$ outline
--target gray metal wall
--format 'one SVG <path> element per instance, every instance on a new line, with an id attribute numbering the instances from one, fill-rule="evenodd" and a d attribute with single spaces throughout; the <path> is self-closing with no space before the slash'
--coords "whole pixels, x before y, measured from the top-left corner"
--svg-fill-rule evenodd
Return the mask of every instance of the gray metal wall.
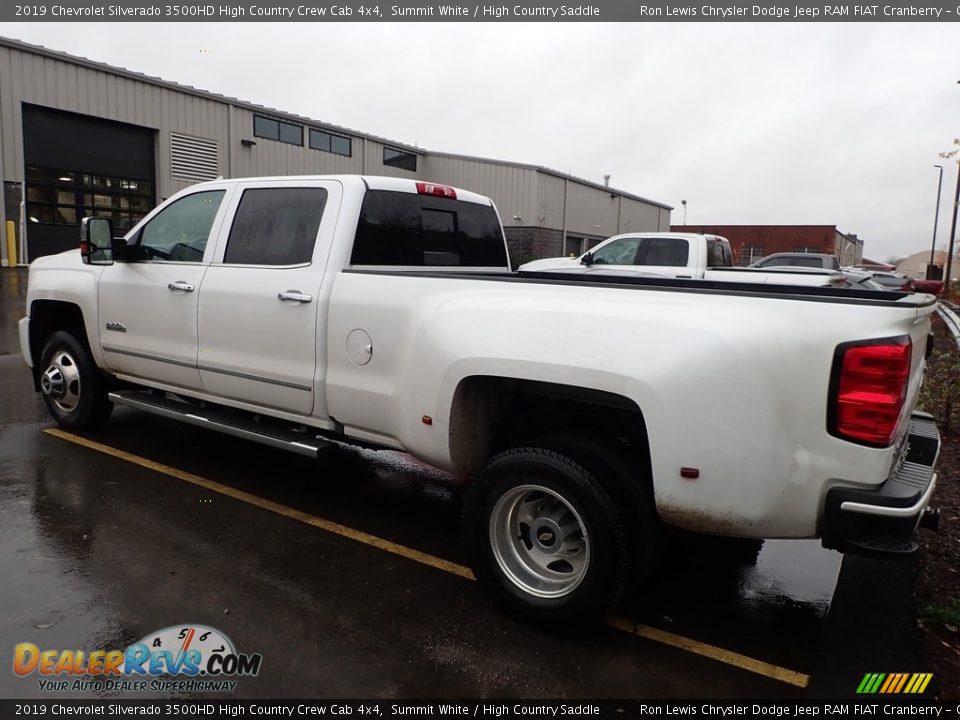
<path id="1" fill-rule="evenodd" d="M 430 154 L 425 157 L 422 175 L 434 181 L 470 189 L 491 197 L 499 208 L 504 226 L 544 227 L 563 230 L 572 234 L 605 238 L 619 233 L 635 231 L 669 231 L 670 209 L 662 205 L 625 196 L 616 189 L 600 187 L 539 168 L 450 155 Z"/>
<path id="2" fill-rule="evenodd" d="M 421 178 L 466 188 L 494 198 L 505 225 L 539 226 L 602 238 L 626 230 L 651 231 L 669 229 L 669 209 L 535 167 L 472 158 L 428 153 L 400 144 L 390 146 L 419 154 L 417 173 L 383 165 L 384 141 L 267 110 L 261 112 L 244 103 L 142 77 L 128 77 L 126 71 L 28 47 L 0 38 L 0 167 L 3 181 L 22 183 L 24 174 L 22 108 L 23 102 L 137 125 L 156 130 L 156 186 L 159 201 L 192 183 L 171 176 L 170 132 L 216 141 L 219 173 L 226 177 L 265 175 L 355 173 Z M 253 137 L 253 114 L 284 119 L 304 126 L 304 147 Z M 309 126 L 352 137 L 352 158 L 315 150 L 307 145 Z M 0 205 L 0 246 L 5 257 L 4 209 Z M 252 147 L 241 144 L 243 139 L 256 141 Z"/>

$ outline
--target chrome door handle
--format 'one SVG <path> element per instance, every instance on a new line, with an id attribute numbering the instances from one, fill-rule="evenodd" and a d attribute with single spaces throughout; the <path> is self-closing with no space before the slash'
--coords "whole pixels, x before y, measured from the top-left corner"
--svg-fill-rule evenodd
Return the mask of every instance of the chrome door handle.
<path id="1" fill-rule="evenodd" d="M 313 299 L 311 295 L 295 290 L 288 290 L 277 294 L 278 299 L 285 302 L 310 303 Z"/>
<path id="2" fill-rule="evenodd" d="M 184 281 L 176 281 L 168 284 L 168 290 L 174 291 L 193 292 L 195 289 L 195 285 Z"/>

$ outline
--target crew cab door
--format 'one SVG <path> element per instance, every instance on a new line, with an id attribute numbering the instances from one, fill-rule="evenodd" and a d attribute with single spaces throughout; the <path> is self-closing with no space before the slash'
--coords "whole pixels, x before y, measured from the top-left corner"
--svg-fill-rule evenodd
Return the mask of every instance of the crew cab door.
<path id="1" fill-rule="evenodd" d="M 212 256 L 214 244 L 209 238 L 215 237 L 224 216 L 226 187 L 187 194 L 160 209 L 128 239 L 127 260 L 104 267 L 99 282 L 99 337 L 108 370 L 186 388 L 201 388 L 201 382 L 197 364 L 197 300 L 204 273 Z"/>
<path id="2" fill-rule="evenodd" d="M 699 276 L 697 268 L 701 267 L 698 244 L 692 243 L 687 238 L 669 237 L 645 237 L 637 257 L 637 264 L 636 269 L 639 274 L 667 277 L 683 277 L 690 278 Z"/>
<path id="3" fill-rule="evenodd" d="M 592 251 L 592 263 L 584 269 L 586 273 L 610 275 L 628 275 L 675 277 L 694 277 L 699 258 L 696 247 L 691 247 L 691 243 L 685 238 L 661 237 L 627 236 L 610 240 L 602 244 Z"/>
<path id="4" fill-rule="evenodd" d="M 343 188 L 337 181 L 255 181 L 239 185 L 228 212 L 229 219 L 199 297 L 199 371 L 205 390 L 226 398 L 309 416 L 318 398 L 324 408 L 318 360 L 323 361 L 324 350 L 318 346 L 318 318 L 325 318 L 326 300 L 320 292 Z"/>

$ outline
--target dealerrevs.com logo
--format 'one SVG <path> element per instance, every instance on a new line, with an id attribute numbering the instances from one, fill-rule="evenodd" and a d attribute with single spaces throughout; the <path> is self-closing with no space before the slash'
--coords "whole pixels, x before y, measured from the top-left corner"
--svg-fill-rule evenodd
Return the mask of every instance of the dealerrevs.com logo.
<path id="1" fill-rule="evenodd" d="M 220 631 L 204 625 L 186 624 L 166 628 L 149 634 L 125 649 L 101 650 L 43 650 L 32 642 L 19 643 L 14 647 L 13 672 L 20 677 L 38 676 L 39 689 L 50 692 L 101 691 L 135 692 L 140 691 L 233 691 L 238 683 L 233 677 L 252 677 L 259 673 L 262 658 L 260 654 L 238 654 L 232 641 Z"/>

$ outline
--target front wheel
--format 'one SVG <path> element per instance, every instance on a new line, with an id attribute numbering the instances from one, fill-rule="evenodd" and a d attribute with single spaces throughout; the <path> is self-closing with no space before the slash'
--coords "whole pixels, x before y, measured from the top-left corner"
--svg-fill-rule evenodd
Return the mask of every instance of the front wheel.
<path id="1" fill-rule="evenodd" d="M 526 622 L 559 630 L 571 630 L 600 619 L 621 594 L 627 577 L 628 549 L 620 517 L 608 493 L 591 473 L 570 458 L 554 451 L 526 446 L 505 452 L 493 458 L 465 497 L 463 521 L 464 538 L 476 576 L 489 595 L 505 612 Z"/>
<path id="2" fill-rule="evenodd" d="M 40 388 L 49 411 L 58 425 L 72 429 L 83 429 L 105 422 L 109 416 L 113 406 L 107 399 L 103 381 L 87 349 L 74 335 L 65 331 L 57 331 L 50 336 L 41 354 Z"/>

